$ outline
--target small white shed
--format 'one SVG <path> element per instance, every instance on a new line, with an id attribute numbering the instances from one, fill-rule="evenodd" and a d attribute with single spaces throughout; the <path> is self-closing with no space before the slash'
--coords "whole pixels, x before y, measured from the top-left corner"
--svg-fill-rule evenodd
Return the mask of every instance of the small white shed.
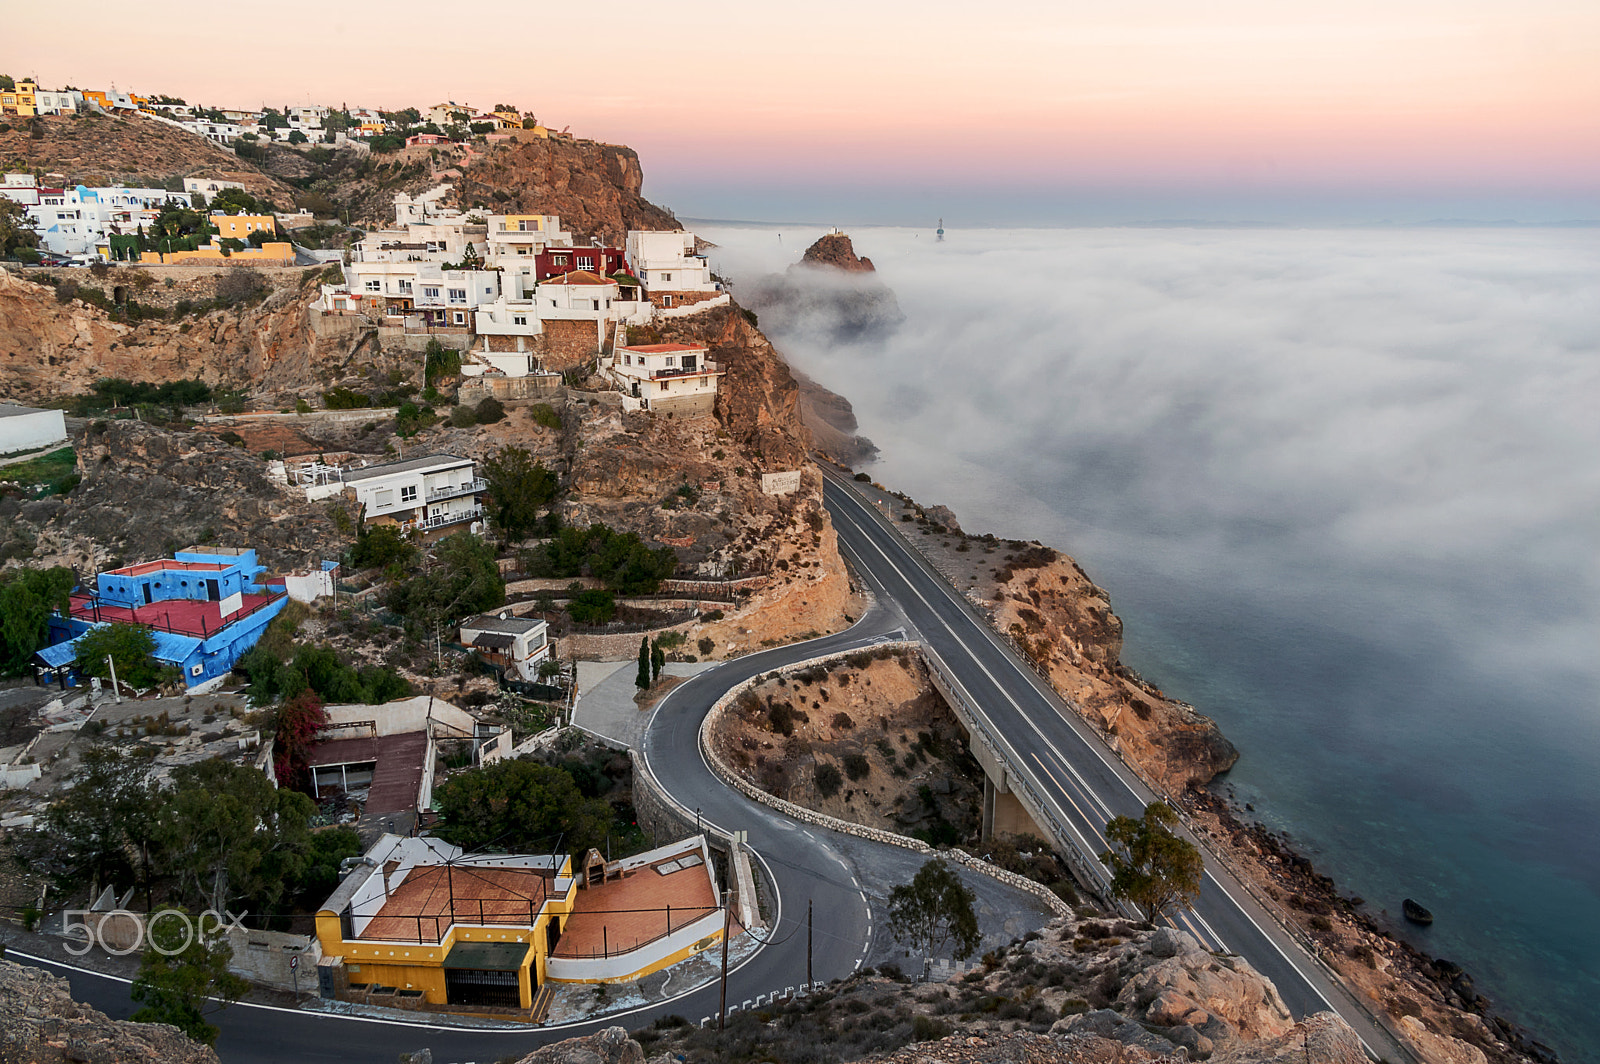
<path id="1" fill-rule="evenodd" d="M 64 444 L 67 438 L 63 411 L 56 409 L 39 409 L 0 402 L 0 455 L 33 450 L 57 444 Z"/>

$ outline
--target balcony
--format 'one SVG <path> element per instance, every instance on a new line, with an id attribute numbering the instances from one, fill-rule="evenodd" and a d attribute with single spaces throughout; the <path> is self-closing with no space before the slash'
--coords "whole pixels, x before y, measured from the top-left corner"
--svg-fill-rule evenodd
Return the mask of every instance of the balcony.
<path id="1" fill-rule="evenodd" d="M 690 376 L 716 374 L 721 372 L 719 364 L 708 360 L 695 368 L 675 367 L 650 371 L 650 379 L 654 380 Z"/>
<path id="2" fill-rule="evenodd" d="M 457 524 L 481 519 L 484 513 L 483 507 L 474 507 L 468 510 L 426 517 L 408 522 L 401 522 L 400 527 L 402 532 L 414 530 L 429 531 Z"/>
<path id="3" fill-rule="evenodd" d="M 479 477 L 468 483 L 455 486 L 448 486 L 430 490 L 425 498 L 428 503 L 432 503 L 451 498 L 474 494 L 487 490 L 487 481 Z"/>

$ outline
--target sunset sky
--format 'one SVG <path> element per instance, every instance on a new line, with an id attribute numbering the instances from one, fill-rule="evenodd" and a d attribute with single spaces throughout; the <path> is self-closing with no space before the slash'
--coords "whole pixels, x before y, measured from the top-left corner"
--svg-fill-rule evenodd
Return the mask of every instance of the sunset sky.
<path id="1" fill-rule="evenodd" d="M 216 6 L 176 0 L 157 18 L 126 21 L 101 34 L 63 33 L 50 5 L 23 5 L 7 15 L 0 70 L 57 84 L 164 92 L 215 106 L 325 102 L 393 108 L 451 100 L 483 107 L 511 102 L 579 135 L 634 145 L 644 158 L 648 195 L 688 216 L 909 223 L 932 211 L 961 224 L 1207 217 L 1218 220 L 1537 219 L 1600 218 L 1600 6 L 1592 0 L 1359 0 L 1333 5 L 1266 0 L 970 3 L 821 0 L 802 6 L 704 0 L 638 7 L 492 2 L 451 9 L 407 0 L 334 4 L 284 0 L 251 19 L 256 31 L 208 33 Z M 175 47 L 175 27 L 192 28 L 191 43 Z"/>

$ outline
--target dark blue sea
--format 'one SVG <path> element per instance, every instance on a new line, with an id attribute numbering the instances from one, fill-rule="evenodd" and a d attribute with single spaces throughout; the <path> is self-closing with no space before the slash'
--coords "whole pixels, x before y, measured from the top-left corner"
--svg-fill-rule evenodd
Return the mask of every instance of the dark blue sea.
<path id="1" fill-rule="evenodd" d="M 907 321 L 888 338 L 840 345 L 802 324 L 771 336 L 794 365 L 854 402 L 862 432 L 882 448 L 873 475 L 928 504 L 948 504 L 969 531 L 1038 539 L 1069 551 L 1108 592 L 1126 624 L 1125 662 L 1217 720 L 1242 757 L 1222 785 L 1418 948 L 1464 965 L 1502 1013 L 1524 1024 L 1569 1062 L 1600 1061 L 1591 1033 L 1600 997 L 1600 229 L 1237 229 L 1087 228 L 932 232 L 866 228 L 850 234 L 897 296 Z M 794 261 L 821 229 L 705 226 L 715 268 L 742 284 Z M 1399 921 L 1400 900 L 1411 896 L 1436 914 L 1428 930 Z"/>

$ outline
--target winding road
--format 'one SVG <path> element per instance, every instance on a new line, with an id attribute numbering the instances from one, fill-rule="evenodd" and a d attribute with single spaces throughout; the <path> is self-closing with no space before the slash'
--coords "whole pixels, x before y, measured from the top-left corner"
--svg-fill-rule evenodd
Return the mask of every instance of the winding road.
<path id="1" fill-rule="evenodd" d="M 1137 814 L 1154 796 L 992 631 L 981 617 L 864 501 L 857 489 L 829 472 L 824 494 L 842 549 L 878 603 L 848 631 L 735 659 L 696 676 L 673 690 L 653 714 L 641 745 L 645 769 L 684 807 L 724 831 L 743 830 L 777 893 L 767 943 L 730 974 L 729 1004 L 743 1007 L 796 987 L 807 980 L 806 904 L 816 911 L 811 970 L 818 983 L 849 975 L 885 940 L 880 913 L 856 872 L 868 860 L 877 874 L 908 881 L 925 858 L 911 851 L 804 826 L 724 786 L 704 762 L 698 739 L 700 723 L 719 696 L 745 679 L 796 661 L 872 645 L 890 638 L 918 638 L 931 649 L 970 706 L 979 710 L 1025 762 L 1009 766 L 1051 804 L 1056 818 L 1095 853 L 1104 848 L 1102 828 L 1112 814 Z M 397 1022 L 243 1002 L 219 1014 L 218 1053 L 228 1064 L 283 1061 L 386 1061 L 428 1045 L 436 1061 L 492 1061 L 617 1024 L 634 1027 L 674 1012 L 697 1022 L 718 1012 L 716 983 L 692 992 L 591 1022 L 550 1028 L 485 1029 Z M 1180 923 L 1208 945 L 1241 954 L 1274 981 L 1297 1016 L 1334 1007 L 1383 1058 L 1409 1058 L 1212 859 L 1200 899 Z M 119 1019 L 133 1012 L 126 981 L 31 955 L 14 942 L 7 958 L 37 963 L 69 976 L 76 997 Z"/>

